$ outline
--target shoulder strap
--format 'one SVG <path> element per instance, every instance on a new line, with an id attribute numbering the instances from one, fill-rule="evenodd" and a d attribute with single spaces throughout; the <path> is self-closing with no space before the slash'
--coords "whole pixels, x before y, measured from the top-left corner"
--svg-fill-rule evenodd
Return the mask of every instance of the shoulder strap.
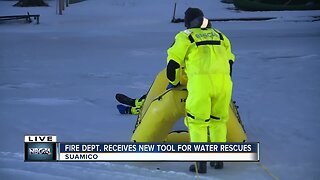
<path id="1" fill-rule="evenodd" d="M 219 34 L 220 40 L 224 40 L 222 33 L 221 33 L 215 29 L 213 28 L 214 31 Z"/>

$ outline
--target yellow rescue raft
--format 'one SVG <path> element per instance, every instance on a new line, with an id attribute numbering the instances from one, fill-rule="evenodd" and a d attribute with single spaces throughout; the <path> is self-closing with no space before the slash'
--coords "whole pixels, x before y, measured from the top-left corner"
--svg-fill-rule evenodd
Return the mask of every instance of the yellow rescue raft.
<path id="1" fill-rule="evenodd" d="M 177 120 L 184 116 L 185 116 L 185 104 L 187 96 L 187 91 L 185 87 L 181 87 L 165 90 L 169 82 L 166 77 L 166 70 L 164 69 L 156 77 L 148 93 L 145 101 L 137 119 L 134 132 L 130 141 L 137 142 L 189 142 L 189 135 L 187 131 L 172 131 L 172 129 Z M 229 142 L 243 142 L 247 141 L 247 137 L 239 116 L 237 109 L 232 100 L 230 104 L 228 127 L 227 140 Z"/>

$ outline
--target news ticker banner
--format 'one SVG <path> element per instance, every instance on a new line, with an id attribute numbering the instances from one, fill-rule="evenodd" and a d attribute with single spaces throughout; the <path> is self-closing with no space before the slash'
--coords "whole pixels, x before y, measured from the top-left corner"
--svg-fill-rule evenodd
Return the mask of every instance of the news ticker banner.
<path id="1" fill-rule="evenodd" d="M 246 142 L 242 143 L 143 143 L 123 142 L 119 143 L 111 142 L 57 142 L 57 137 L 53 135 L 31 135 L 29 136 L 25 136 L 25 161 L 57 161 L 61 162 L 76 161 L 92 162 L 105 161 L 237 161 L 256 162 L 260 160 L 259 155 L 259 143 L 250 143 Z"/>

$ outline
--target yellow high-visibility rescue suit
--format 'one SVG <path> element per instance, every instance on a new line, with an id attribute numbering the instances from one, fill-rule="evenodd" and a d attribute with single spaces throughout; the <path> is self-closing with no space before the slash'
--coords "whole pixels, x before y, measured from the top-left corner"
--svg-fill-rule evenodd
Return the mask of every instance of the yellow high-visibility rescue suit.
<path id="1" fill-rule="evenodd" d="M 169 80 L 174 86 L 179 85 L 181 71 L 183 66 L 188 79 L 187 85 L 188 95 L 186 102 L 186 114 L 185 123 L 189 130 L 191 142 L 208 142 L 208 133 L 211 142 L 226 142 L 227 128 L 227 122 L 229 118 L 229 105 L 231 100 L 232 90 L 232 82 L 230 74 L 231 66 L 235 59 L 231 49 L 230 41 L 224 34 L 215 29 L 210 28 L 191 28 L 181 32 L 176 35 L 174 44 L 168 49 L 167 66 L 167 76 Z"/>

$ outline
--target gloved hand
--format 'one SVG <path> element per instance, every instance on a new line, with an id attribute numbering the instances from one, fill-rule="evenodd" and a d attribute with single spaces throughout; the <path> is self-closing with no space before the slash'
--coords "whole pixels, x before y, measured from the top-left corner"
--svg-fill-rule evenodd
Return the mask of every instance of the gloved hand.
<path id="1" fill-rule="evenodd" d="M 232 78 L 232 71 L 233 63 L 235 63 L 231 60 L 229 60 L 230 70 L 230 75 Z"/>
<path id="2" fill-rule="evenodd" d="M 174 84 L 169 83 L 166 89 L 166 90 L 171 89 L 177 86 L 172 85 Z"/>

